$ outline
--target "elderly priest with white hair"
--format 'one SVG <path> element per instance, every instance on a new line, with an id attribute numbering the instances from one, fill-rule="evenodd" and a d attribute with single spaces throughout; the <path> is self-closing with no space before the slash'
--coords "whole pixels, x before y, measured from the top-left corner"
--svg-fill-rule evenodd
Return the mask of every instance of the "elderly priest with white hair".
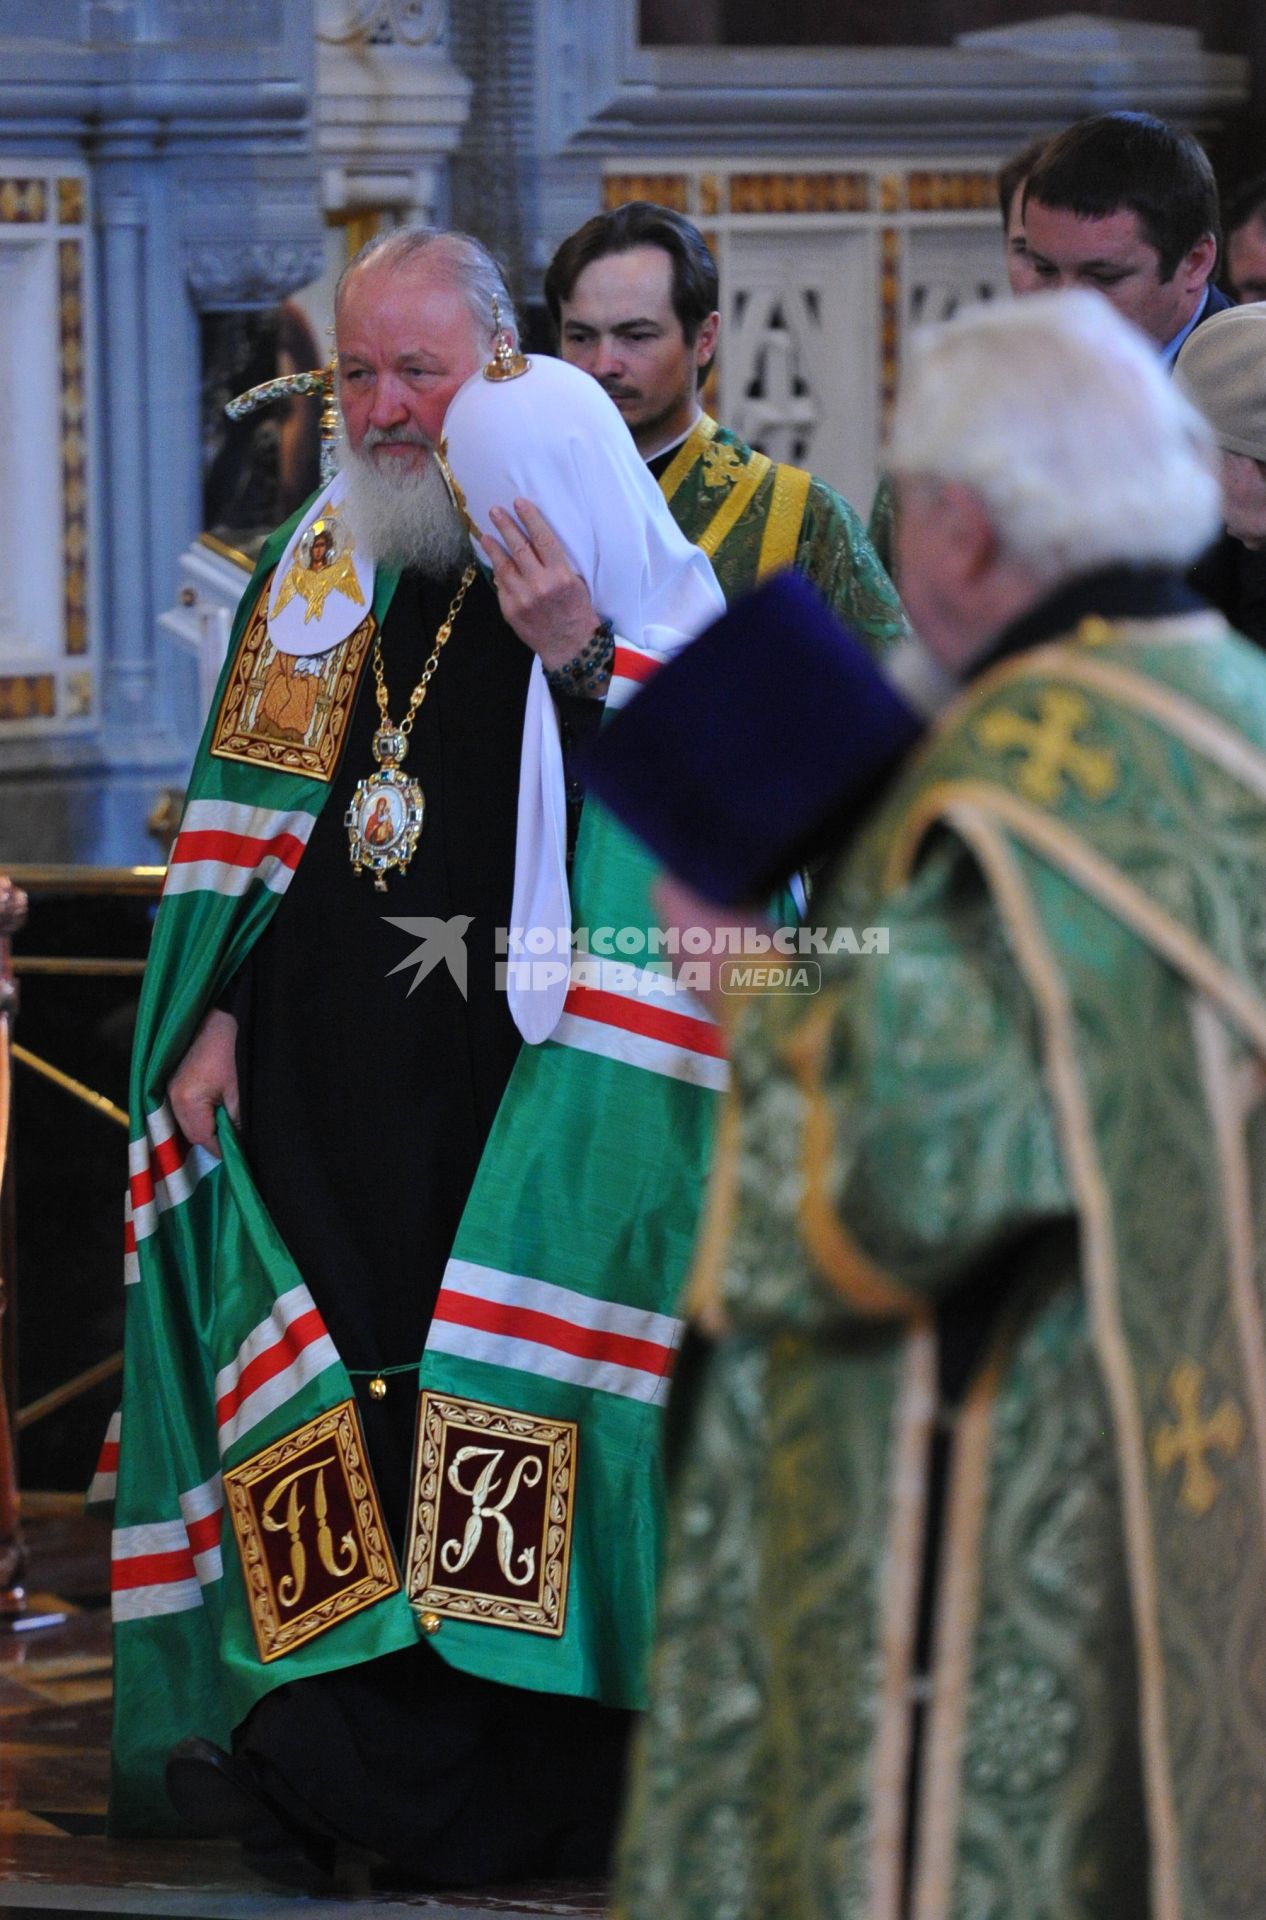
<path id="1" fill-rule="evenodd" d="M 910 354 L 891 443 L 903 597 L 931 664 L 919 696 L 936 723 L 838 845 L 814 904 L 823 928 L 886 928 L 885 953 L 821 942 L 822 991 L 730 998 L 737 1101 L 719 1153 L 691 1293 L 693 1329 L 674 1388 L 670 1533 L 649 1713 L 635 1774 L 618 1909 L 629 1920 L 1060 1916 L 1062 1920 L 1210 1920 L 1266 1910 L 1266 1348 L 1258 1258 L 1266 1196 L 1266 665 L 1183 585 L 1183 572 L 1219 523 L 1216 457 L 1209 432 L 1140 336 L 1096 295 L 1068 292 L 969 313 L 919 338 Z M 678 926 L 733 917 L 698 894 L 707 861 L 684 850 L 661 897 Z M 663 703 L 664 779 L 693 718 L 673 697 L 705 637 L 646 692 Z M 772 738 L 800 684 L 781 651 L 758 689 Z M 729 801 L 739 822 L 768 776 L 748 758 Z M 638 719 L 637 702 L 609 727 L 610 749 Z"/>

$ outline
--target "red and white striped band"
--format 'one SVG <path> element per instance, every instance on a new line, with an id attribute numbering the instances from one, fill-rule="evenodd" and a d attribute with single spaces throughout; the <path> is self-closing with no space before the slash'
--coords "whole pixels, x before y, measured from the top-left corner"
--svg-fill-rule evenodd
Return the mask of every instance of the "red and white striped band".
<path id="1" fill-rule="evenodd" d="M 202 1587 L 223 1577 L 220 1541 L 223 1513 L 223 1491 L 219 1474 L 179 1497 L 180 1519 L 115 1528 L 112 1538 L 112 1616 L 116 1622 L 150 1618 L 158 1615 L 187 1611 L 202 1604 Z"/>
<path id="2" fill-rule="evenodd" d="M 217 1373 L 215 1381 L 215 1410 L 221 1454 L 234 1445 L 326 1368 L 339 1362 L 337 1352 L 307 1287 L 301 1284 L 278 1297 L 270 1313 L 242 1342 L 234 1359 Z"/>
<path id="3" fill-rule="evenodd" d="M 86 1497 L 88 1505 L 107 1504 L 114 1500 L 117 1488 L 117 1474 L 121 1425 L 121 1410 L 116 1410 L 110 1418 L 94 1474 Z"/>
<path id="4" fill-rule="evenodd" d="M 304 810 L 277 810 L 221 800 L 194 800 L 187 806 L 170 858 L 164 894 L 208 891 L 234 897 L 244 894 L 253 881 L 258 881 L 274 893 L 284 893 L 308 841 L 316 816 Z"/>
<path id="5" fill-rule="evenodd" d="M 650 651 L 632 646 L 622 639 L 617 639 L 606 700 L 607 708 L 617 708 L 627 703 L 644 683 L 665 663 L 663 657 Z"/>
<path id="6" fill-rule="evenodd" d="M 428 1350 L 540 1375 L 584 1387 L 654 1403 L 664 1397 L 683 1323 L 670 1316 L 588 1296 L 575 1290 L 453 1258 L 448 1263 L 427 1342 Z"/>
<path id="7" fill-rule="evenodd" d="M 146 1117 L 148 1138 L 129 1142 L 129 1188 L 125 1203 L 124 1246 L 124 1269 L 125 1285 L 139 1280 L 137 1245 L 157 1231 L 159 1214 L 187 1201 L 198 1182 L 219 1167 L 218 1159 L 203 1147 L 191 1147 L 177 1127 L 168 1104 L 164 1102 Z"/>
<path id="8" fill-rule="evenodd" d="M 598 974 L 593 959 L 582 955 L 575 961 L 562 1015 L 550 1038 L 556 1042 L 719 1092 L 728 1086 L 729 1070 L 719 1027 L 695 997 L 674 986 L 669 976 L 621 962 L 603 962 Z"/>

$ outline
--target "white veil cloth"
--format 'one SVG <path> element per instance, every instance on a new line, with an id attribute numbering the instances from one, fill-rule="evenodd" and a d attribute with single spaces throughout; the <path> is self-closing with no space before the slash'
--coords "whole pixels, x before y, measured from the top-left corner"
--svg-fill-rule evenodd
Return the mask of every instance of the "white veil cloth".
<path id="1" fill-rule="evenodd" d="M 614 404 L 590 376 L 551 357 L 534 356 L 518 378 L 474 374 L 456 393 L 445 416 L 442 450 L 462 508 L 477 533 L 498 538 L 488 509 L 526 498 L 542 512 L 588 589 L 599 618 L 611 620 L 619 645 L 664 662 L 726 609 L 709 559 L 682 534 Z M 572 920 L 566 866 L 566 801 L 557 719 L 539 657 L 530 675 L 521 761 L 512 921 L 515 928 L 567 928 Z M 547 1039 L 561 1015 L 567 989 L 565 977 L 552 992 L 519 992 L 510 968 L 509 1000 L 513 1017 L 526 1041 Z"/>

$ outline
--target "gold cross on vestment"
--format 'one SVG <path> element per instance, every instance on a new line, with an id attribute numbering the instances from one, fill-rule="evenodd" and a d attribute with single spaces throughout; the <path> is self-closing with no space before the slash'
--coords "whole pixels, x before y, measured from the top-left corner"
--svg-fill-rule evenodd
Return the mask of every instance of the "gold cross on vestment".
<path id="1" fill-rule="evenodd" d="M 1203 1370 L 1194 1362 L 1183 1362 L 1174 1367 L 1168 1385 L 1169 1398 L 1178 1418 L 1177 1426 L 1160 1426 L 1154 1432 L 1152 1442 L 1153 1461 L 1162 1475 L 1181 1462 L 1184 1472 L 1178 1500 L 1191 1512 L 1201 1517 L 1210 1511 L 1219 1496 L 1220 1486 L 1205 1456 L 1215 1446 L 1229 1458 L 1238 1452 L 1244 1437 L 1244 1418 L 1230 1397 L 1223 1399 L 1216 1412 L 1205 1420 L 1199 1413 L 1204 1381 Z"/>
<path id="2" fill-rule="evenodd" d="M 1102 800 L 1116 788 L 1118 774 L 1115 757 L 1107 749 L 1081 744 L 1075 735 L 1093 716 L 1088 702 L 1079 694 L 1065 687 L 1043 688 L 1037 695 L 1039 714 L 1036 721 L 1010 708 L 994 708 L 978 721 L 974 730 L 978 742 L 991 752 L 1003 752 L 1018 746 L 1027 756 L 1018 776 L 1021 788 L 1030 798 L 1048 805 L 1058 799 L 1064 779 L 1075 781 L 1087 799 Z"/>
<path id="3" fill-rule="evenodd" d="M 712 442 L 705 447 L 701 457 L 704 470 L 704 483 L 710 488 L 732 485 L 744 469 L 744 463 L 737 451 L 729 445 Z"/>

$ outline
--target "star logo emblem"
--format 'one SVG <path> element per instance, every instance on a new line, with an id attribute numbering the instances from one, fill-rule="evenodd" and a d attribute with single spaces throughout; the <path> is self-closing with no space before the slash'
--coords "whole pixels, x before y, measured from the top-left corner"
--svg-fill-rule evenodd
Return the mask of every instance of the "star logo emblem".
<path id="1" fill-rule="evenodd" d="M 418 940 L 419 944 L 395 966 L 390 969 L 387 978 L 415 964 L 416 972 L 408 990 L 410 996 L 426 977 L 443 962 L 465 1000 L 467 996 L 467 955 L 465 936 L 473 920 L 470 914 L 457 914 L 446 920 L 433 916 L 401 917 L 383 916 L 384 920 Z"/>

